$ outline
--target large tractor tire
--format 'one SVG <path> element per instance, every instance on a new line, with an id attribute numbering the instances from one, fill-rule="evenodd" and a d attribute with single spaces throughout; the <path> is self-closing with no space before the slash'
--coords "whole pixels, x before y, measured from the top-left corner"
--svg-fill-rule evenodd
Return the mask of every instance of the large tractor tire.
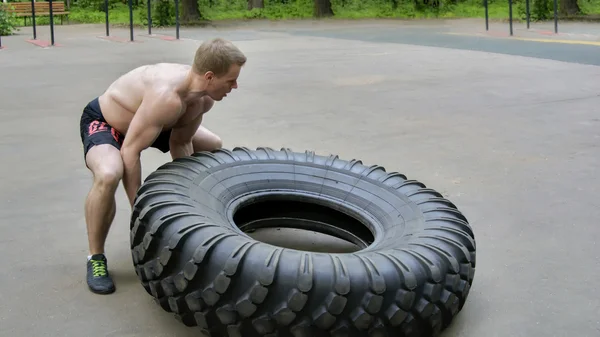
<path id="1" fill-rule="evenodd" d="M 343 160 L 335 156 L 320 156 L 311 152 L 299 153 L 288 150 L 234 148 L 200 153 L 165 164 L 149 175 L 139 190 L 131 220 L 131 248 L 135 269 L 144 287 L 166 311 L 171 312 L 186 325 L 198 327 L 205 335 L 238 337 L 271 336 L 286 337 L 353 336 L 434 336 L 447 327 L 464 305 L 474 278 L 476 249 L 473 231 L 462 213 L 439 193 L 399 173 L 388 173 L 380 166 L 367 166 L 358 160 Z M 361 248 L 353 253 L 323 253 L 284 248 L 255 240 L 246 233 L 265 227 L 290 227 L 314 230 L 346 239 Z"/>

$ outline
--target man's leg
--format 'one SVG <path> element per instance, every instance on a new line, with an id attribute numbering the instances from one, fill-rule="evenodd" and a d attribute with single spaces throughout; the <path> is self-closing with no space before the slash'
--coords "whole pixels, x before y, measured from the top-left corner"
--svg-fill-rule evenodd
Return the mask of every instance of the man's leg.
<path id="1" fill-rule="evenodd" d="M 194 136 L 192 141 L 194 150 L 194 152 L 205 151 L 210 151 L 222 148 L 222 142 L 221 138 L 209 130 L 200 125 Z"/>
<path id="2" fill-rule="evenodd" d="M 91 147 L 86 156 L 86 164 L 93 174 L 93 183 L 85 203 L 85 213 L 87 228 L 90 257 L 88 263 L 88 272 L 87 279 L 90 290 L 96 293 L 112 293 L 115 289 L 114 284 L 107 270 L 106 261 L 104 250 L 105 241 L 116 212 L 115 193 L 123 174 L 123 165 L 119 149 L 110 144 L 101 144 Z"/>

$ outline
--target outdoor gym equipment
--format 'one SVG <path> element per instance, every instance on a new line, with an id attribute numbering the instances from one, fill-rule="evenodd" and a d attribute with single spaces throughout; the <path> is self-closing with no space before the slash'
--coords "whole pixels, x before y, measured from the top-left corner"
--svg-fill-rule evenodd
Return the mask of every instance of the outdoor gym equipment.
<path id="1" fill-rule="evenodd" d="M 554 20 L 554 33 L 558 35 L 558 0 L 553 0 Z M 511 37 L 513 34 L 513 0 L 508 0 L 509 10 L 509 31 Z M 485 18 L 486 31 L 490 30 L 489 29 L 489 23 L 488 4 L 488 0 L 484 0 Z M 526 0 L 526 21 L 527 29 L 531 28 L 530 27 L 530 0 Z"/>
<path id="2" fill-rule="evenodd" d="M 128 0 L 129 15 L 129 19 L 130 41 L 134 41 L 133 13 L 133 5 L 132 0 Z M 179 0 L 175 0 L 175 9 L 176 31 L 176 39 L 179 40 L 180 36 L 180 31 L 179 8 Z M 105 24 L 106 36 L 109 37 L 110 36 L 109 23 L 109 0 L 104 0 L 105 12 Z M 148 31 L 148 35 L 152 35 L 152 21 L 151 0 L 147 0 L 147 9 Z"/>
<path id="3" fill-rule="evenodd" d="M 138 191 L 130 221 L 130 247 L 135 270 L 144 288 L 165 311 L 173 313 L 186 326 L 197 326 L 207 335 L 256 337 L 261 336 L 361 336 L 436 335 L 451 324 L 466 302 L 475 274 L 476 253 L 475 236 L 465 216 L 440 193 L 400 173 L 388 172 L 379 165 L 367 166 L 359 160 L 344 160 L 335 155 L 323 156 L 310 151 L 297 152 L 287 149 L 258 148 L 254 150 L 238 147 L 194 154 L 162 165 L 148 176 Z M 247 234 L 257 229 L 275 227 L 302 228 L 339 237 L 355 244 L 359 249 L 351 253 L 324 253 L 285 248 L 256 240 Z"/>
<path id="4" fill-rule="evenodd" d="M 51 41 L 50 41 L 52 46 L 56 45 L 55 44 L 54 20 L 54 9 L 53 0 L 48 0 L 49 7 L 50 33 Z M 33 40 L 37 40 L 36 14 L 35 5 L 35 1 L 31 0 L 31 8 L 32 26 Z"/>
<path id="5" fill-rule="evenodd" d="M 180 30 L 179 9 L 179 0 L 174 0 L 175 2 L 175 11 L 176 33 L 176 39 L 179 40 L 180 36 Z M 151 0 L 147 0 L 147 9 L 148 31 L 148 35 L 152 35 L 152 26 L 151 5 Z"/>

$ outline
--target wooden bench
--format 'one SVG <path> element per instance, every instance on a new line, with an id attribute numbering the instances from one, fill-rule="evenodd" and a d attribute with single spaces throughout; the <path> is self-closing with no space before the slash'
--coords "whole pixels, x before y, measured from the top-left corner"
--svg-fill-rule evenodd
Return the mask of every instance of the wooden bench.
<path id="1" fill-rule="evenodd" d="M 18 17 L 24 17 L 24 21 L 25 25 L 28 17 L 33 17 L 31 1 L 26 2 L 14 2 L 2 3 L 8 11 L 12 12 Z M 53 16 L 60 16 L 62 26 L 63 20 L 63 16 L 67 16 L 67 21 L 69 12 L 65 10 L 65 3 L 61 0 L 53 1 L 52 4 Z M 35 16 L 50 16 L 50 3 L 47 1 L 34 2 Z"/>

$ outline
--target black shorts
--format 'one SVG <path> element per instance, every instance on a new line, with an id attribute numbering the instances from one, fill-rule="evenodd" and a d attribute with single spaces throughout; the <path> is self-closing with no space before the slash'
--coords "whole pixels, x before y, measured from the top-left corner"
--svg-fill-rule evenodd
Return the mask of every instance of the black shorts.
<path id="1" fill-rule="evenodd" d="M 109 144 L 120 150 L 124 140 L 124 135 L 108 124 L 104 118 L 99 105 L 97 97 L 84 107 L 80 122 L 80 135 L 83 143 L 84 159 L 89 149 L 96 145 L 105 144 Z M 167 130 L 162 132 L 151 146 L 158 149 L 164 153 L 170 150 L 169 142 L 171 130 Z"/>

